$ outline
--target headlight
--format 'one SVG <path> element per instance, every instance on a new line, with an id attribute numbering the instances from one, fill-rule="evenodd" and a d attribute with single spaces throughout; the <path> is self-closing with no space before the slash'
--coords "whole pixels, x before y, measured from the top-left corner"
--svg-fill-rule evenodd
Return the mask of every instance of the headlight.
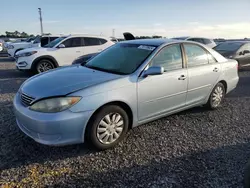
<path id="1" fill-rule="evenodd" d="M 36 51 L 33 51 L 29 52 L 23 53 L 16 55 L 17 59 L 19 57 L 23 57 L 30 56 L 38 52 Z"/>
<path id="2" fill-rule="evenodd" d="M 39 101 L 33 104 L 30 108 L 30 109 L 35 111 L 47 113 L 51 113 L 60 112 L 69 108 L 80 101 L 81 97 L 57 97 L 59 98 L 54 98 L 46 99 Z"/>
<path id="3" fill-rule="evenodd" d="M 7 49 L 14 49 L 14 47 L 15 46 L 11 45 L 6 46 L 9 48 Z"/>

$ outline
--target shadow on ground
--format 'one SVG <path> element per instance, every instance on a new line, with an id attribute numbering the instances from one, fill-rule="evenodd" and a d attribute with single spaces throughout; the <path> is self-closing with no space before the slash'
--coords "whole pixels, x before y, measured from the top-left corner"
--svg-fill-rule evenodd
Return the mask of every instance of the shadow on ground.
<path id="1" fill-rule="evenodd" d="M 84 176 L 84 171 L 77 173 L 83 173 L 83 175 L 75 175 L 69 176 L 61 182 L 59 182 L 53 186 L 66 187 L 73 185 L 79 185 L 83 187 L 89 186 L 102 187 L 124 187 L 129 185 L 129 187 L 151 187 L 154 185 L 161 187 L 212 187 L 232 187 L 242 187 L 243 183 L 243 176 L 248 157 L 250 158 L 250 143 L 236 144 L 238 145 L 227 146 L 202 152 L 195 153 L 185 156 L 168 160 L 153 160 L 144 165 L 135 165 L 132 167 L 117 169 L 113 169 L 110 167 L 108 171 L 98 172 L 92 171 L 88 176 Z M 234 179 L 235 176 L 241 176 Z"/>

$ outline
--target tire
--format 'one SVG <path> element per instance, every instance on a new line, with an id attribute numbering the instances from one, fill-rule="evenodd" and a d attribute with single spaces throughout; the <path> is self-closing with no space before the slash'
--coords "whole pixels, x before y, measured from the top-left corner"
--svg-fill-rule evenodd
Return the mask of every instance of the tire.
<path id="1" fill-rule="evenodd" d="M 86 130 L 86 141 L 96 149 L 101 150 L 109 149 L 113 147 L 119 143 L 125 136 L 128 130 L 129 120 L 127 113 L 120 107 L 116 105 L 108 105 L 110 106 L 105 106 L 102 108 L 91 118 Z M 116 123 L 111 124 L 114 119 Z M 110 141 L 113 137 L 114 141 Z M 109 122 L 108 120 L 108 116 L 110 120 Z"/>
<path id="2" fill-rule="evenodd" d="M 52 61 L 51 61 L 47 59 L 43 59 L 39 61 L 36 65 L 34 71 L 36 73 L 40 73 L 45 72 L 47 71 L 55 68 L 55 66 Z"/>
<path id="3" fill-rule="evenodd" d="M 223 84 L 219 82 L 213 89 L 211 93 L 207 103 L 206 106 L 211 109 L 215 109 L 219 107 L 220 107 L 221 104 L 225 96 L 225 88 Z"/>

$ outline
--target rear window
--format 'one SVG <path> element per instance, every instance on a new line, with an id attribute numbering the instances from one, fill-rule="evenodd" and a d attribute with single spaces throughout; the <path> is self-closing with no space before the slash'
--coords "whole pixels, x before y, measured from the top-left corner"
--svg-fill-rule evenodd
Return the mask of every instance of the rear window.
<path id="1" fill-rule="evenodd" d="M 225 43 L 221 43 L 217 45 L 214 49 L 217 51 L 236 51 L 244 44 L 239 42 L 231 43 L 223 42 Z"/>

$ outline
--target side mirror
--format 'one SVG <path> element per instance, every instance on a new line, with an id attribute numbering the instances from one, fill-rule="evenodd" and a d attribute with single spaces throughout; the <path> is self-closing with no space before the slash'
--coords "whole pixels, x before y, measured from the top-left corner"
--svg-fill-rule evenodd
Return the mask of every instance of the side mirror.
<path id="1" fill-rule="evenodd" d="M 164 73 L 164 68 L 159 66 L 154 66 L 150 67 L 146 70 L 144 71 L 143 76 L 144 77 L 146 77 L 150 75 L 160 75 Z"/>
<path id="2" fill-rule="evenodd" d="M 65 48 L 65 45 L 63 44 L 61 44 L 57 47 L 60 48 Z"/>

